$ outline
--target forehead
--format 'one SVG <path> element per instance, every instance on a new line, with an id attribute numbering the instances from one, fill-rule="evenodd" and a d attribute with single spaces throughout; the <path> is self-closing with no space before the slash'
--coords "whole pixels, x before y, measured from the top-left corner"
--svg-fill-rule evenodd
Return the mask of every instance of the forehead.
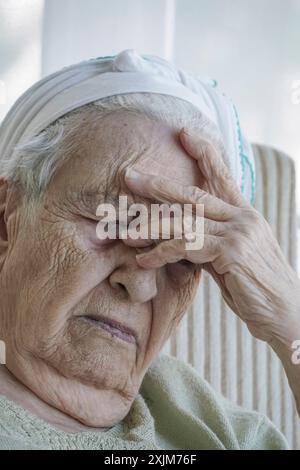
<path id="1" fill-rule="evenodd" d="M 160 122 L 153 121 L 142 115 L 138 116 L 131 113 L 121 111 L 106 117 L 99 123 L 94 123 L 82 130 L 82 135 L 78 136 L 78 146 L 76 152 L 61 169 L 55 178 L 56 191 L 69 189 L 75 191 L 84 189 L 88 192 L 112 192 L 116 194 L 120 191 L 126 191 L 123 175 L 127 167 L 132 166 L 151 175 L 163 176 L 186 185 L 201 185 L 201 179 L 196 162 L 186 154 L 178 139 L 178 130 Z"/>

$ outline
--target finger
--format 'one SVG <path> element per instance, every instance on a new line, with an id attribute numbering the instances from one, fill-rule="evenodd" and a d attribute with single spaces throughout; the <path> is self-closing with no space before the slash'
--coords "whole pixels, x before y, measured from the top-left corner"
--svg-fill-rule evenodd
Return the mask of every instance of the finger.
<path id="1" fill-rule="evenodd" d="M 206 236 L 204 240 L 204 246 L 199 250 L 186 250 L 186 240 L 170 240 L 161 243 L 151 250 L 146 253 L 137 255 L 136 258 L 138 264 L 142 267 L 149 269 L 157 269 L 169 263 L 174 263 L 182 260 L 186 260 L 196 264 L 201 264 L 214 261 L 219 255 L 221 249 L 221 245 L 219 237 L 211 236 Z"/>
<path id="2" fill-rule="evenodd" d="M 204 204 L 204 217 L 219 221 L 227 220 L 237 214 L 237 208 L 231 205 L 195 186 L 186 186 L 166 178 L 145 174 L 131 168 L 127 170 L 125 177 L 126 184 L 131 191 L 143 197 L 160 201 L 160 202 L 170 204 L 170 203 L 191 204 Z M 197 209 L 195 205 L 195 210 Z"/>
<path id="3" fill-rule="evenodd" d="M 133 229 L 129 227 L 126 231 L 123 231 L 120 237 L 126 245 L 134 247 L 145 247 L 157 243 L 162 240 L 175 239 L 183 239 L 186 233 L 196 236 L 199 235 L 208 235 L 221 236 L 225 234 L 227 230 L 227 228 L 224 223 L 213 221 L 208 219 L 193 217 L 187 224 L 185 220 L 180 217 L 171 220 L 163 218 L 159 220 L 159 223 L 153 222 L 150 217 L 148 222 L 146 222 Z"/>
<path id="4" fill-rule="evenodd" d="M 123 239 L 122 240 L 125 245 L 132 247 L 138 247 L 142 248 L 151 246 L 154 243 L 153 240 L 149 239 L 144 239 L 138 238 L 140 239 L 131 238 L 129 234 L 128 237 L 127 237 Z"/>
<path id="5" fill-rule="evenodd" d="M 223 199 L 234 206 L 243 207 L 249 206 L 248 202 L 244 197 L 241 192 L 224 161 L 221 154 L 212 143 L 205 139 L 204 139 L 194 131 L 186 128 L 185 128 L 179 133 L 180 140 L 188 154 L 194 158 L 197 162 L 200 170 L 207 182 L 209 186 L 213 188 L 215 195 Z"/>
<path id="6" fill-rule="evenodd" d="M 203 269 L 209 273 L 213 278 L 219 287 L 223 298 L 229 307 L 235 312 L 236 308 L 232 297 L 227 287 L 225 282 L 224 275 L 219 275 L 216 271 L 211 263 L 208 263 L 203 265 Z"/>

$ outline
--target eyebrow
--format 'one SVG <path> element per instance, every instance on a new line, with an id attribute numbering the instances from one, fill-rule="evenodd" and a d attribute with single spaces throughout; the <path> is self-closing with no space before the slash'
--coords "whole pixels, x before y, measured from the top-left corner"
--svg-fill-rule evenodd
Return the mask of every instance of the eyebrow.
<path id="1" fill-rule="evenodd" d="M 120 195 L 126 196 L 124 193 L 120 194 L 119 193 L 116 187 L 113 192 L 109 189 L 115 180 L 112 180 L 112 175 L 109 175 L 105 185 L 99 186 L 93 185 L 95 186 L 89 187 L 87 185 L 79 190 L 73 190 L 69 191 L 68 196 L 72 201 L 76 201 L 83 205 L 84 209 L 95 214 L 97 209 L 98 205 L 102 204 L 111 203 L 116 209 L 119 204 L 119 199 Z M 148 198 L 139 198 L 139 203 L 143 203 L 147 205 L 150 202 Z M 126 195 L 129 197 L 128 203 L 129 207 L 134 201 L 129 200 L 131 199 L 130 195 Z M 116 180 L 117 171 L 115 169 L 114 174 Z"/>
<path id="2" fill-rule="evenodd" d="M 99 190 L 101 189 L 86 189 L 88 190 L 74 191 L 70 192 L 69 195 L 72 199 L 75 199 L 83 201 L 87 203 L 91 202 L 94 203 L 95 201 L 99 201 L 99 203 L 106 202 L 116 203 L 119 199 L 119 195 L 115 194 L 111 194 L 107 191 L 105 189 Z"/>
<path id="3" fill-rule="evenodd" d="M 106 191 L 93 190 L 89 190 L 85 191 L 85 190 L 80 192 L 79 196 L 83 199 L 83 201 L 88 203 L 91 201 L 93 204 L 95 201 L 99 201 L 99 203 L 110 203 L 114 204 L 118 202 L 118 200 L 119 196 L 115 194 L 112 194 Z"/>
<path id="4" fill-rule="evenodd" d="M 112 194 L 104 190 L 94 189 L 84 189 L 79 191 L 73 190 L 68 192 L 66 196 L 71 202 L 77 203 L 81 205 L 86 209 L 95 213 L 97 208 L 99 204 L 106 203 L 110 203 L 115 206 L 118 204 L 119 196 L 115 194 Z"/>

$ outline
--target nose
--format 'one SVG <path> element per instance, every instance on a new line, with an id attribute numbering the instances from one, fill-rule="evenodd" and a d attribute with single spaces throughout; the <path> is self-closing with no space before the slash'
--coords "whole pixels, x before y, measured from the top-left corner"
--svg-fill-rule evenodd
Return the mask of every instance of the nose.
<path id="1" fill-rule="evenodd" d="M 138 266 L 136 262 L 132 263 L 124 264 L 115 269 L 109 278 L 109 282 L 112 288 L 125 293 L 133 303 L 144 303 L 154 298 L 157 293 L 157 288 L 156 269 L 144 269 Z"/>

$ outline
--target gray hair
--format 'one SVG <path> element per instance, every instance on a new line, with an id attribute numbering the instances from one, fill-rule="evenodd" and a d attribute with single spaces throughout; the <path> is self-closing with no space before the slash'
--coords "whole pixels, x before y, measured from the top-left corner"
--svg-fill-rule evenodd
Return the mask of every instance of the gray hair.
<path id="1" fill-rule="evenodd" d="M 57 170 L 68 159 L 72 156 L 78 143 L 78 136 L 84 124 L 93 122 L 89 118 L 99 121 L 110 114 L 123 110 L 133 114 L 147 116 L 149 119 L 165 123 L 179 130 L 185 126 L 199 130 L 202 136 L 212 142 L 223 154 L 225 152 L 219 132 L 214 124 L 204 117 L 202 113 L 190 103 L 175 97 L 165 95 L 148 93 L 134 93 L 112 96 L 81 107 L 67 114 L 53 123 L 40 133 L 21 145 L 16 146 L 10 158 L 1 162 L 1 175 L 21 184 L 27 197 L 36 196 L 44 191 Z"/>

